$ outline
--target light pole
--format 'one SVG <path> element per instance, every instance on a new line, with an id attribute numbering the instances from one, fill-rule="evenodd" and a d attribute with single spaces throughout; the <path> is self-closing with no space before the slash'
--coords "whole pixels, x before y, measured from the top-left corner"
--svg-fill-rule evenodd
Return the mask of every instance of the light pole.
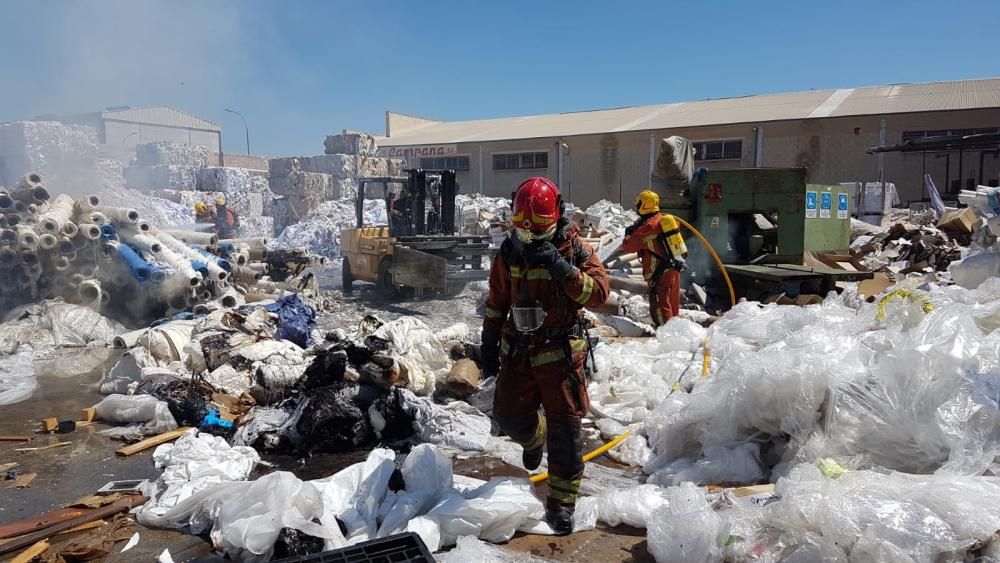
<path id="1" fill-rule="evenodd" d="M 246 134 L 247 154 L 249 155 L 251 154 L 250 147 L 250 142 L 249 131 L 247 123 L 245 117 L 239 112 L 229 109 L 224 108 L 224 111 L 238 115 L 243 121 L 245 129 Z"/>

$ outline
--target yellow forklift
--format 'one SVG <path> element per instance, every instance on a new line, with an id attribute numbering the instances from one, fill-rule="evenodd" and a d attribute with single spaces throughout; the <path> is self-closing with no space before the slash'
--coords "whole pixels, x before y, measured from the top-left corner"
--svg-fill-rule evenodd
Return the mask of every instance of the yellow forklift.
<path id="1" fill-rule="evenodd" d="M 488 273 L 483 264 L 483 257 L 489 254 L 489 236 L 461 235 L 455 232 L 455 199 L 458 189 L 454 170 L 435 170 L 409 169 L 406 177 L 360 177 L 355 205 L 357 227 L 340 231 L 344 294 L 352 294 L 354 281 L 373 282 L 384 297 L 391 298 L 451 295 L 460 292 L 469 281 L 488 279 Z M 365 225 L 364 212 L 366 193 L 375 187 L 381 187 L 380 197 L 385 198 L 389 219 L 389 225 Z"/>

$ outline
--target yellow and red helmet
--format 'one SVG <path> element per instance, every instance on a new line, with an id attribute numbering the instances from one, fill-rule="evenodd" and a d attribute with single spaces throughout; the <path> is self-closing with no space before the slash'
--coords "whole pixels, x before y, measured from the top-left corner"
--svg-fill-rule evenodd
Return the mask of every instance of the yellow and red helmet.
<path id="1" fill-rule="evenodd" d="M 533 177 L 526 180 L 519 185 L 514 195 L 512 225 L 520 236 L 526 240 L 550 236 L 554 233 L 561 214 L 562 202 L 558 187 L 549 179 L 542 177 Z"/>

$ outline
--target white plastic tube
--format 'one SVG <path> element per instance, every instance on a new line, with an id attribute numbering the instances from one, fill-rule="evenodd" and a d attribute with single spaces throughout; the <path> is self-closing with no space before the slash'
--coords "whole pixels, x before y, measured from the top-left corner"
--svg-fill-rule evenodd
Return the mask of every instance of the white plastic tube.
<path id="1" fill-rule="evenodd" d="M 18 237 L 16 229 L 6 228 L 1 230 L 0 231 L 0 245 L 7 246 L 16 246 L 18 243 Z"/>
<path id="2" fill-rule="evenodd" d="M 24 175 L 18 179 L 17 187 L 22 189 L 27 188 L 31 188 L 39 186 L 42 184 L 42 177 L 38 172 L 33 172 Z"/>
<path id="3" fill-rule="evenodd" d="M 102 291 L 100 283 L 95 280 L 85 280 L 79 284 L 78 290 L 78 294 L 82 302 L 87 304 L 100 303 L 101 299 Z"/>
<path id="4" fill-rule="evenodd" d="M 7 210 L 13 207 L 14 203 L 13 199 L 7 191 L 0 191 L 0 210 Z"/>
<path id="5" fill-rule="evenodd" d="M 140 338 L 148 332 L 149 328 L 142 328 L 140 329 L 120 334 L 114 338 L 113 343 L 114 348 L 121 349 L 129 349 L 137 346 Z"/>
<path id="6" fill-rule="evenodd" d="M 0 247 L 0 264 L 5 265 L 9 265 L 13 264 L 17 261 L 18 255 L 16 251 L 9 247 Z"/>
<path id="7" fill-rule="evenodd" d="M 59 236 L 61 237 L 57 237 L 58 245 L 58 251 L 62 254 L 69 254 L 75 252 L 76 248 L 72 240 L 64 236 Z"/>
<path id="8" fill-rule="evenodd" d="M 129 229 L 120 231 L 119 234 L 126 242 L 135 246 L 144 252 L 156 255 L 161 254 L 163 247 L 160 241 L 149 235 L 138 233 Z"/>
<path id="9" fill-rule="evenodd" d="M 172 250 L 176 253 L 192 261 L 205 262 L 209 273 L 209 278 L 213 281 L 224 281 L 227 277 L 227 273 L 218 264 L 193 250 L 165 231 L 158 231 L 156 236 L 164 245 Z"/>
<path id="10" fill-rule="evenodd" d="M 108 223 L 108 219 L 106 215 L 98 211 L 93 211 L 89 216 L 90 222 L 98 225 L 102 225 Z"/>
<path id="11" fill-rule="evenodd" d="M 100 205 L 100 198 L 95 194 L 90 194 L 76 200 L 74 204 L 74 210 L 81 218 L 86 217 Z"/>
<path id="12" fill-rule="evenodd" d="M 104 214 L 110 222 L 116 224 L 135 223 L 139 223 L 139 214 L 135 209 L 100 206 L 95 208 L 97 212 Z"/>
<path id="13" fill-rule="evenodd" d="M 10 195 L 16 200 L 22 201 L 27 204 L 38 203 L 42 203 L 48 200 L 50 196 L 47 190 L 41 186 L 34 186 L 32 187 L 24 187 L 15 191 Z"/>
<path id="14" fill-rule="evenodd" d="M 38 241 L 38 247 L 43 250 L 51 250 L 57 247 L 58 241 L 55 235 L 50 233 L 46 233 L 39 236 Z"/>
<path id="15" fill-rule="evenodd" d="M 228 287 L 222 294 L 219 301 L 223 307 L 228 308 L 236 307 L 241 299 L 241 295 L 232 287 Z"/>
<path id="16" fill-rule="evenodd" d="M 74 202 L 72 198 L 65 194 L 60 194 L 50 202 L 48 210 L 43 213 L 39 216 L 39 228 L 44 232 L 56 233 L 62 231 L 64 224 L 71 221 L 73 214 L 74 206 Z"/>
<path id="17" fill-rule="evenodd" d="M 52 261 L 52 265 L 54 270 L 59 272 L 63 272 L 69 269 L 71 264 L 69 259 L 65 256 L 59 256 Z"/>
<path id="18" fill-rule="evenodd" d="M 198 246 L 214 246 L 218 244 L 218 236 L 212 233 L 207 233 L 191 231 L 169 230 L 160 229 L 157 233 L 165 233 L 185 243 Z"/>
<path id="19" fill-rule="evenodd" d="M 201 274 L 195 271 L 192 267 L 190 261 L 179 255 L 166 245 L 162 245 L 157 258 L 164 262 L 180 276 L 184 279 L 187 285 L 193 287 L 199 285 L 202 279 Z"/>
<path id="20" fill-rule="evenodd" d="M 64 235 L 71 238 L 76 236 L 79 230 L 77 224 L 71 221 L 67 221 L 63 223 L 61 231 Z"/>
<path id="21" fill-rule="evenodd" d="M 28 227 L 19 225 L 16 229 L 18 246 L 23 249 L 28 249 L 33 250 L 37 248 L 39 240 L 37 235 L 34 230 Z"/>
<path id="22" fill-rule="evenodd" d="M 83 237 L 88 240 L 98 240 L 101 236 L 101 231 L 99 226 L 93 223 L 80 223 L 77 225 L 78 229 L 78 235 Z"/>

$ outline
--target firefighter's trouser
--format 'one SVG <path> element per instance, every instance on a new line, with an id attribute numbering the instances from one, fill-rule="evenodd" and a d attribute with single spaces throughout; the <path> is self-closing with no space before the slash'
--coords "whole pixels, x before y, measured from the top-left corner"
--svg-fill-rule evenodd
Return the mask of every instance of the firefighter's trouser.
<path id="1" fill-rule="evenodd" d="M 549 493 L 548 504 L 575 505 L 584 468 L 582 457 L 581 418 L 585 416 L 589 407 L 584 370 L 587 349 L 585 339 L 571 338 L 569 343 L 521 347 L 511 351 L 505 342 L 501 347 L 501 368 L 495 391 L 493 414 L 501 430 L 526 449 L 535 449 L 547 445 L 548 455 Z M 539 406 L 543 407 L 545 414 L 539 413 Z M 567 362 L 567 351 L 572 357 Z"/>
<path id="2" fill-rule="evenodd" d="M 655 328 L 660 326 L 679 314 L 680 294 L 680 272 L 673 268 L 668 268 L 660 277 L 657 283 L 651 288 L 649 298 L 650 312 Z"/>

